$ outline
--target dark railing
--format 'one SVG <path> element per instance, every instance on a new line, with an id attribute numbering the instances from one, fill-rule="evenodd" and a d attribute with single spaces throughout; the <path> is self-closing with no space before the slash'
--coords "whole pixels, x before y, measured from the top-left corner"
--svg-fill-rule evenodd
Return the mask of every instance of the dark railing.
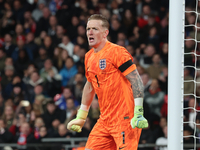
<path id="1" fill-rule="evenodd" d="M 43 150 L 43 148 L 48 147 L 54 147 L 60 143 L 59 146 L 66 150 L 70 150 L 71 148 L 78 147 L 78 142 L 87 141 L 87 138 L 44 138 L 43 140 L 42 138 L 42 143 L 37 143 L 24 145 L 22 146 L 15 143 L 0 143 L 0 149 L 6 146 L 14 147 L 18 149 L 25 149 L 29 150 L 29 148 L 34 148 L 36 150 Z M 150 148 L 161 147 L 165 147 L 168 145 L 159 145 L 148 143 L 146 144 L 139 144 L 138 147 L 141 148 Z M 194 149 L 194 144 L 184 144 L 184 148 L 190 148 Z M 196 149 L 197 148 L 200 148 L 200 144 L 195 144 Z M 71 144 L 65 144 L 66 142 Z M 58 150 L 57 148 L 56 150 Z"/>

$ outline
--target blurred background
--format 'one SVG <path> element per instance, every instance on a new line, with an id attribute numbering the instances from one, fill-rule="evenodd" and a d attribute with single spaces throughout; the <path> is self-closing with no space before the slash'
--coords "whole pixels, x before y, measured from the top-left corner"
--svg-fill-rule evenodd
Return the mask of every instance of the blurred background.
<path id="1" fill-rule="evenodd" d="M 168 73 L 168 32 L 169 10 L 169 0 L 0 0 L 0 110 L 0 143 L 14 143 L 23 147 L 9 146 L 1 146 L 0 149 L 6 150 L 19 149 L 41 149 L 48 150 L 55 149 L 55 147 L 47 147 L 27 148 L 22 146 L 31 143 L 37 143 L 41 144 L 43 138 L 64 138 L 68 139 L 73 138 L 88 137 L 89 133 L 99 117 L 100 114 L 97 96 L 92 103 L 87 120 L 81 133 L 67 131 L 66 124 L 75 117 L 78 109 L 80 105 L 83 87 L 86 81 L 84 69 L 84 58 L 85 54 L 89 49 L 86 36 L 86 25 L 88 17 L 95 13 L 99 13 L 108 18 L 110 25 L 110 29 L 108 40 L 126 48 L 133 57 L 139 73 L 142 79 L 145 88 L 144 95 L 144 104 L 145 116 L 148 120 L 150 125 L 149 128 L 143 130 L 140 140 L 140 144 L 167 144 L 167 133 Z M 199 111 L 199 99 L 195 99 L 191 96 L 184 96 L 184 107 L 195 106 Z M 200 84 L 197 84 L 197 90 L 194 92 L 194 83 L 188 82 L 184 84 L 184 93 L 193 93 L 200 96 Z M 184 74 L 185 80 L 192 80 L 195 75 L 198 82 L 200 79 L 200 72 L 194 75 L 194 70 L 185 67 Z M 196 38 L 195 32 L 198 32 L 195 27 L 188 27 L 185 33 L 186 39 Z M 196 113 L 194 114 L 192 110 L 188 109 L 184 113 L 185 120 L 190 120 L 197 116 L 197 121 L 200 121 L 200 116 Z M 188 55 L 185 58 L 185 65 L 193 65 L 200 66 L 200 61 L 194 61 L 194 55 Z M 190 52 L 194 51 L 195 45 L 195 41 L 185 41 L 185 52 Z M 187 13 L 186 18 L 186 24 L 195 24 L 196 16 L 194 13 Z M 192 135 L 194 128 L 194 124 L 188 124 L 184 126 L 184 135 Z M 186 10 L 194 10 L 196 5 L 200 6 L 196 1 L 186 0 Z M 60 141 L 56 141 L 56 150 L 65 149 L 61 144 L 70 145 L 70 142 Z M 138 150 L 164 150 L 167 148 L 145 147 Z M 185 143 L 194 143 L 194 138 L 184 138 Z M 84 149 L 85 141 L 76 142 L 80 148 Z M 197 127 L 196 136 L 200 136 L 200 127 Z M 196 52 L 200 54 L 200 48 L 198 44 Z"/>

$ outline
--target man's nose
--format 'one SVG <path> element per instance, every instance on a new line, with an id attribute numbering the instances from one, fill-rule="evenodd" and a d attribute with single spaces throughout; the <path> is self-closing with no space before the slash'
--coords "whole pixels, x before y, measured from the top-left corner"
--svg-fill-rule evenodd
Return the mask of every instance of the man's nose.
<path id="1" fill-rule="evenodd" d="M 88 31 L 90 36 L 92 33 L 93 35 L 93 31 L 91 30 Z"/>

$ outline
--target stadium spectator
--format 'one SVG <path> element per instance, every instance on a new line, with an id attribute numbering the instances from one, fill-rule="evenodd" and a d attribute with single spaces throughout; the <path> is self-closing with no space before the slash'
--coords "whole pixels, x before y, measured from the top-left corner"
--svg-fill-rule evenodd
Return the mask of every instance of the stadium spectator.
<path id="1" fill-rule="evenodd" d="M 45 91 L 48 96 L 52 97 L 56 95 L 56 94 L 61 92 L 61 82 L 62 78 L 60 74 L 58 73 L 57 68 L 53 66 L 51 59 L 46 59 L 44 63 L 44 69 L 43 67 L 40 71 L 40 76 L 43 78 L 44 82 Z"/>
<path id="2" fill-rule="evenodd" d="M 15 48 L 15 46 L 12 42 L 13 38 L 12 37 L 8 32 L 6 35 L 5 33 L 4 40 L 4 44 L 3 48 L 5 51 L 7 57 L 11 57 L 13 52 Z"/>
<path id="3" fill-rule="evenodd" d="M 49 58 L 47 52 L 47 51 L 44 47 L 40 47 L 39 50 L 39 56 L 35 59 L 34 63 L 36 66 L 38 70 L 40 70 L 44 67 L 44 63 L 47 58 Z"/>
<path id="4" fill-rule="evenodd" d="M 36 67 L 35 66 L 33 63 L 30 63 L 26 69 L 24 71 L 24 75 L 22 79 L 24 83 L 25 83 L 29 82 L 31 74 L 35 71 L 36 71 Z"/>
<path id="5" fill-rule="evenodd" d="M 0 143 L 11 143 L 13 141 L 13 137 L 12 133 L 8 132 L 10 131 L 6 129 L 6 125 L 3 119 L 0 119 Z"/>
<path id="6" fill-rule="evenodd" d="M 127 35 L 129 38 L 132 28 L 137 25 L 136 16 L 134 16 L 131 10 L 132 9 L 126 9 L 122 18 L 122 22 L 126 30 Z"/>
<path id="7" fill-rule="evenodd" d="M 46 4 L 45 0 L 38 0 L 37 5 L 37 6 L 32 12 L 32 16 L 37 23 L 42 16 L 43 16 L 43 12 L 42 11 Z"/>
<path id="8" fill-rule="evenodd" d="M 74 100 L 74 95 L 73 95 L 71 87 L 67 86 L 63 88 L 63 90 L 62 94 L 57 94 L 54 96 L 54 100 L 57 107 L 58 106 L 61 110 L 65 110 L 67 106 L 66 104 L 66 100 L 69 98 L 73 98 L 74 102 L 76 107 L 80 105 L 80 104 L 75 98 Z"/>
<path id="9" fill-rule="evenodd" d="M 184 94 L 193 94 L 194 92 L 194 82 L 190 80 L 193 80 L 194 79 L 191 75 L 191 70 L 188 68 L 184 68 L 184 80 L 187 81 L 188 79 L 188 82 L 184 82 Z"/>
<path id="10" fill-rule="evenodd" d="M 123 28 L 121 25 L 120 21 L 117 19 L 112 19 L 111 21 L 111 25 L 110 34 L 109 32 L 111 39 L 111 41 L 115 43 L 117 42 L 117 37 L 119 36 L 117 36 L 119 32 L 123 32 L 125 30 L 121 29 Z"/>
<path id="11" fill-rule="evenodd" d="M 194 135 L 194 131 L 190 126 L 186 125 L 182 128 L 184 128 L 183 133 L 183 143 L 186 144 L 194 144 L 192 143 L 196 142 L 196 138 L 195 140 L 192 136 Z M 194 147 L 192 146 L 190 146 L 188 147 L 183 149 L 190 149 Z"/>
<path id="12" fill-rule="evenodd" d="M 146 71 L 142 66 L 138 65 L 137 64 L 137 69 L 140 76 L 141 76 L 146 73 Z"/>
<path id="13" fill-rule="evenodd" d="M 151 13 L 151 8 L 149 7 L 151 6 L 146 5 L 142 6 L 142 8 L 141 17 L 140 15 L 137 23 L 137 24 L 139 28 L 143 28 L 146 24 L 147 26 L 148 21 L 148 17 Z"/>
<path id="14" fill-rule="evenodd" d="M 53 137 L 58 134 L 58 126 L 62 123 L 57 119 L 56 119 L 52 121 L 52 126 L 47 130 L 48 132 L 49 137 Z M 46 126 L 45 125 L 45 127 L 46 127 Z"/>
<path id="15" fill-rule="evenodd" d="M 66 117 L 65 124 L 66 126 L 69 122 L 70 121 L 76 117 L 77 112 L 74 102 L 73 98 L 69 98 L 67 99 L 66 100 Z"/>
<path id="16" fill-rule="evenodd" d="M 54 36 L 56 33 L 57 20 L 56 16 L 52 15 L 51 15 L 49 19 L 49 25 L 50 25 L 48 29 L 48 32 L 47 32 L 49 36 Z"/>
<path id="17" fill-rule="evenodd" d="M 184 49 L 184 53 L 188 53 L 192 52 L 195 48 L 195 43 L 194 39 L 189 36 L 188 36 L 184 39 L 186 39 L 185 42 Z M 186 55 L 184 58 L 184 65 L 193 65 L 192 57 L 191 53 L 190 55 Z"/>
<path id="18" fill-rule="evenodd" d="M 37 37 L 35 37 L 34 42 L 39 46 L 41 46 L 43 43 L 44 39 L 47 35 L 47 32 L 45 31 L 41 31 L 39 36 Z"/>
<path id="19" fill-rule="evenodd" d="M 54 136 L 56 137 L 60 137 L 69 138 L 73 136 L 68 130 L 69 129 L 67 129 L 65 124 L 60 124 L 58 127 L 58 134 Z"/>
<path id="20" fill-rule="evenodd" d="M 139 144 L 152 143 L 156 142 L 154 140 L 155 137 L 154 137 L 152 129 L 150 127 L 152 126 L 149 126 L 149 127 L 142 130 L 141 136 L 139 142 Z M 138 148 L 138 150 L 151 150 L 155 149 L 150 147 L 147 147 L 143 148 Z"/>
<path id="21" fill-rule="evenodd" d="M 32 104 L 31 104 L 26 100 L 21 100 L 19 104 L 15 110 L 15 115 L 19 115 L 17 114 L 22 113 L 25 115 L 26 121 L 27 122 L 32 126 L 33 120 L 32 121 L 33 117 L 31 110 L 32 112 Z"/>
<path id="22" fill-rule="evenodd" d="M 41 117 L 37 117 L 35 120 L 34 125 L 34 136 L 37 141 L 40 137 L 40 128 L 44 126 L 45 125 L 43 119 Z M 47 131 L 46 130 L 46 132 L 47 132 Z"/>
<path id="23" fill-rule="evenodd" d="M 167 66 L 163 66 L 162 70 L 158 78 L 161 89 L 161 90 L 165 92 L 165 94 L 168 94 L 168 67 Z"/>
<path id="24" fill-rule="evenodd" d="M 58 24 L 62 25 L 63 27 L 67 27 L 70 23 L 67 21 L 65 20 L 71 20 L 71 14 L 73 14 L 72 10 L 73 11 L 71 8 L 73 6 L 71 5 L 72 1 L 63 1 L 61 5 L 61 9 L 58 9 L 56 13 L 56 17 L 58 21 Z"/>
<path id="25" fill-rule="evenodd" d="M 25 92 L 26 90 L 25 98 L 31 103 L 35 102 L 34 101 L 35 94 L 34 91 L 34 87 L 38 85 L 40 85 L 44 86 L 44 80 L 42 79 L 37 71 L 35 71 L 31 74 L 30 79 L 31 80 L 27 80 L 29 81 L 25 83 Z"/>
<path id="26" fill-rule="evenodd" d="M 77 68 L 79 66 L 84 66 L 84 61 L 85 55 L 87 52 L 87 47 L 83 46 L 80 46 L 80 48 L 78 52 L 77 53 L 77 57 L 78 55 L 79 59 L 76 63 Z"/>
<path id="27" fill-rule="evenodd" d="M 42 85 L 36 85 L 34 88 L 35 97 L 41 95 L 46 98 L 47 97 L 49 96 L 47 95 L 46 94 Z M 46 104 L 45 102 L 44 104 Z"/>
<path id="28" fill-rule="evenodd" d="M 13 101 L 16 108 L 18 106 L 21 100 L 24 100 L 24 94 L 22 86 L 22 82 L 18 82 L 18 81 L 20 81 L 22 80 L 18 77 L 20 76 L 17 76 L 13 79 L 15 80 L 19 80 L 17 81 L 16 82 L 18 83 L 13 84 L 13 89 L 10 95 L 10 97 Z M 19 79 L 16 79 L 17 78 Z"/>
<path id="29" fill-rule="evenodd" d="M 32 33 L 34 34 L 36 31 L 36 27 L 37 27 L 36 23 L 31 15 L 31 13 L 29 10 L 25 12 L 24 15 L 24 27 L 25 31 L 24 29 L 25 33 L 25 34 Z"/>
<path id="30" fill-rule="evenodd" d="M 148 15 L 147 23 L 142 30 L 143 30 L 143 34 L 145 35 L 149 35 L 151 28 L 155 27 L 158 35 L 160 32 L 161 26 L 157 21 L 156 23 L 156 18 L 154 17 L 157 17 L 153 14 L 149 14 L 151 15 Z"/>
<path id="31" fill-rule="evenodd" d="M 4 99 L 1 93 L 0 95 L 0 118 L 2 116 L 4 109 L 5 106 L 4 105 L 5 100 Z M 0 84 L 0 89 L 1 89 L 1 85 Z M 1 91 L 1 90 L 0 90 L 0 91 Z"/>
<path id="32" fill-rule="evenodd" d="M 188 105 L 185 105 L 184 108 L 187 107 L 189 108 L 185 110 L 184 111 L 184 115 L 186 118 L 184 119 L 188 121 L 187 125 L 191 127 L 193 130 L 195 127 L 195 123 L 194 125 L 197 116 L 197 112 L 194 110 L 200 110 L 200 107 L 196 98 L 194 97 L 190 97 L 188 103 Z"/>
<path id="33" fill-rule="evenodd" d="M 10 10 L 5 10 L 5 12 L 0 23 L 1 30 L 1 34 L 3 35 L 12 33 L 13 32 L 14 32 L 15 25 L 16 21 L 15 22 L 14 14 L 11 9 L 11 8 L 8 9 Z M 3 4 L 6 6 L 7 4 L 9 8 L 10 7 L 11 7 L 8 3 Z"/>
<path id="34" fill-rule="evenodd" d="M 76 37 L 78 36 L 77 29 L 79 25 L 80 22 L 77 16 L 73 15 L 75 16 L 72 16 L 71 20 L 71 24 L 67 27 L 67 33 L 69 36 L 71 40 L 71 41 L 75 41 Z"/>
<path id="35" fill-rule="evenodd" d="M 134 56 L 135 54 L 135 50 L 133 46 L 129 44 L 130 45 L 126 45 L 126 48 L 131 55 Z"/>
<path id="36" fill-rule="evenodd" d="M 157 139 L 161 137 L 163 137 L 168 138 L 164 136 L 167 136 L 165 134 L 167 133 L 163 133 L 167 131 L 164 129 L 167 125 L 167 118 L 165 117 L 160 117 L 159 124 L 155 127 L 157 128 L 153 129 L 153 134 L 155 139 L 154 140 L 155 143 Z"/>
<path id="37" fill-rule="evenodd" d="M 44 105 L 46 102 L 46 100 L 44 96 L 42 95 L 39 95 L 35 96 L 35 97 L 33 105 L 33 111 L 35 112 L 35 116 L 38 117 L 40 117 L 44 112 Z"/>
<path id="38" fill-rule="evenodd" d="M 33 61 L 34 57 L 33 51 L 30 51 L 32 50 L 28 48 L 30 47 L 25 47 L 25 44 L 26 40 L 24 35 L 19 35 L 17 38 L 17 46 L 14 50 L 12 54 L 13 61 L 16 62 L 20 56 L 19 55 L 19 51 L 21 50 L 25 50 L 27 54 L 29 60 L 32 61 Z"/>
<path id="39" fill-rule="evenodd" d="M 86 29 L 84 25 L 79 25 L 77 28 L 78 35 L 84 37 L 86 40 L 86 35 L 85 32 L 86 34 Z"/>
<path id="40" fill-rule="evenodd" d="M 5 106 L 4 111 L 2 115 L 3 116 L 1 116 L 4 121 L 6 125 L 6 129 L 9 129 L 12 125 L 14 118 L 14 111 L 13 107 L 12 107 L 8 105 L 9 106 Z"/>
<path id="41" fill-rule="evenodd" d="M 15 69 L 14 71 L 14 66 L 10 65 L 4 67 L 6 68 L 4 69 L 5 73 L 6 74 L 2 75 L 2 78 L 0 82 L 1 84 L 3 93 L 2 93 L 4 97 L 5 98 L 9 98 L 10 93 L 12 90 L 10 86 L 12 83 L 13 77 L 14 79 L 14 75 Z"/>
<path id="42" fill-rule="evenodd" d="M 66 59 L 69 57 L 68 51 L 64 50 L 61 52 L 62 66 L 62 67 L 61 70 L 65 64 Z"/>
<path id="43" fill-rule="evenodd" d="M 52 36 L 51 37 L 53 41 L 53 46 L 56 47 L 61 43 L 64 42 L 62 40 L 64 39 L 62 39 L 65 33 L 65 30 L 63 26 L 59 25 L 57 25 L 56 28 L 56 34 Z M 65 43 L 66 45 L 68 42 L 66 44 L 66 40 Z"/>
<path id="44" fill-rule="evenodd" d="M 200 118 L 199 114 L 197 114 L 196 119 L 196 134 L 198 138 L 197 137 L 197 142 L 200 143 L 200 138 L 199 140 L 200 134 Z"/>
<path id="45" fill-rule="evenodd" d="M 160 42 L 168 43 L 168 37 L 167 39 L 168 35 L 168 31 L 169 25 L 168 19 L 169 20 L 168 16 L 166 16 L 161 20 L 160 24 L 161 24 L 160 39 Z"/>
<path id="46" fill-rule="evenodd" d="M 145 41 L 146 45 L 150 44 L 154 45 L 155 48 L 158 53 L 159 50 L 160 38 L 157 32 L 158 32 L 157 28 L 153 26 L 153 27 L 150 28 L 149 33 L 146 39 L 146 43 Z"/>
<path id="47" fill-rule="evenodd" d="M 82 91 L 84 86 L 86 82 L 86 78 L 84 77 L 82 73 L 77 73 L 76 75 L 69 80 L 68 85 L 69 86 L 71 87 L 73 95 L 74 95 L 75 99 L 77 99 L 80 103 L 81 99 Z"/>
<path id="48" fill-rule="evenodd" d="M 140 46 L 141 42 L 141 36 L 142 38 L 141 34 L 141 30 L 138 26 L 134 26 L 130 32 L 130 34 L 129 38 L 128 38 L 130 43 L 135 47 L 133 48 L 138 48 Z"/>
<path id="49" fill-rule="evenodd" d="M 39 129 L 39 140 L 38 138 L 37 143 L 39 141 L 40 143 L 42 139 L 45 138 L 50 137 L 48 135 L 47 128 L 45 126 L 41 126 Z"/>
<path id="50" fill-rule="evenodd" d="M 196 73 L 196 82 L 197 80 L 196 87 L 196 95 L 199 96 L 200 96 L 200 72 L 199 69 Z M 198 100 L 198 102 L 199 102 L 199 101 Z"/>
<path id="51" fill-rule="evenodd" d="M 65 50 L 68 51 L 69 56 L 73 57 L 73 54 L 74 44 L 72 43 L 67 35 L 64 35 L 62 38 L 62 43 L 60 43 L 59 42 L 58 47 L 60 47 Z"/>
<path id="52" fill-rule="evenodd" d="M 42 32 L 40 31 L 44 31 L 48 32 L 49 22 L 50 13 L 49 8 L 45 6 L 46 7 L 41 8 L 42 10 L 43 16 L 41 17 L 40 18 L 38 22 L 37 23 L 36 36 L 37 36 Z"/>
<path id="53" fill-rule="evenodd" d="M 146 70 L 147 73 L 149 74 L 150 78 L 154 79 L 158 79 L 159 76 L 162 72 L 163 67 L 160 56 L 159 54 L 154 54 L 152 57 L 152 63 Z"/>
<path id="54" fill-rule="evenodd" d="M 168 43 L 163 43 L 160 54 L 162 61 L 165 66 L 168 66 Z"/>
<path id="55" fill-rule="evenodd" d="M 24 29 L 22 24 L 18 23 L 17 25 L 16 23 L 15 30 L 15 34 L 13 39 L 14 39 L 13 43 L 16 44 L 17 40 L 17 37 L 22 36 L 24 37 Z"/>
<path id="56" fill-rule="evenodd" d="M 18 22 L 22 24 L 24 23 L 24 13 L 25 11 L 23 6 L 22 5 L 20 0 L 17 0 L 13 2 L 13 9 L 14 17 L 17 23 Z"/>
<path id="57" fill-rule="evenodd" d="M 45 35 L 44 40 L 42 47 L 47 51 L 47 56 L 51 58 L 53 58 L 54 50 L 53 41 L 52 43 L 52 38 L 50 36 L 46 36 Z"/>
<path id="58" fill-rule="evenodd" d="M 154 124 L 156 124 L 157 120 L 158 122 L 161 116 L 161 111 L 160 113 L 162 105 L 164 102 L 164 92 L 161 91 L 159 83 L 157 79 L 152 79 L 151 85 L 149 86 L 148 91 L 147 89 L 144 93 L 144 100 L 147 104 L 149 106 L 151 115 L 150 115 L 151 117 L 149 121 L 151 125 L 151 121 Z"/>
<path id="59" fill-rule="evenodd" d="M 141 75 L 141 78 L 143 82 L 144 87 L 144 91 L 148 90 L 149 87 L 152 81 L 152 80 L 149 75 L 150 74 L 145 73 Z"/>
<path id="60" fill-rule="evenodd" d="M 34 33 L 30 32 L 28 34 L 27 32 L 26 38 L 25 49 L 29 49 L 27 50 L 31 51 L 32 55 L 33 55 L 33 59 L 35 59 L 38 55 L 38 48 L 39 48 L 37 44 L 34 42 L 34 37 L 35 39 Z"/>
<path id="61" fill-rule="evenodd" d="M 24 70 L 26 70 L 31 61 L 30 60 L 26 50 L 22 49 L 18 51 L 18 56 L 17 61 L 16 59 L 14 66 L 15 64 L 16 74 L 17 74 L 22 78 L 24 75 Z"/>
<path id="62" fill-rule="evenodd" d="M 19 145 L 26 145 L 28 143 L 34 143 L 35 141 L 35 139 L 33 133 L 31 132 L 31 128 L 29 124 L 30 123 L 25 122 L 21 124 L 20 133 L 20 134 L 15 136 L 15 142 Z"/>
<path id="63" fill-rule="evenodd" d="M 144 50 L 144 54 L 139 56 L 140 57 L 137 57 L 138 60 L 141 66 L 146 69 L 147 68 L 152 64 L 152 59 L 153 55 L 157 52 L 156 51 L 154 46 L 150 44 L 151 45 L 147 45 Z"/>
<path id="64" fill-rule="evenodd" d="M 52 122 L 57 119 L 62 123 L 64 123 L 64 122 L 66 118 L 65 113 L 62 109 L 61 111 L 59 108 L 58 109 L 54 103 L 54 101 L 49 101 L 46 106 L 46 110 L 42 116 L 43 119 L 45 123 L 45 125 L 47 128 L 48 129 L 52 127 Z"/>
<path id="65" fill-rule="evenodd" d="M 10 126 L 9 130 L 13 135 L 14 136 L 18 136 L 20 134 L 20 130 L 21 126 L 25 121 L 26 123 L 26 118 L 25 114 L 24 114 L 20 112 L 21 113 L 18 113 L 16 117 L 13 121 L 13 123 L 11 127 Z"/>
<path id="66" fill-rule="evenodd" d="M 52 60 L 53 61 L 53 65 L 59 70 L 57 71 L 60 71 L 64 64 L 62 57 L 63 57 L 62 54 L 63 51 L 66 51 L 67 53 L 66 53 L 68 57 L 68 53 L 66 50 L 63 50 L 63 49 L 59 47 L 55 47 L 54 52 L 54 56 Z"/>
<path id="67" fill-rule="evenodd" d="M 5 61 L 6 57 L 5 51 L 2 49 L 0 49 L 0 72 L 2 73 L 4 69 L 5 65 Z"/>
<path id="68" fill-rule="evenodd" d="M 53 80 L 52 79 L 54 76 L 56 80 L 56 75 L 58 75 L 58 71 L 57 71 L 56 67 L 53 66 L 51 59 L 46 59 L 44 63 L 44 69 L 43 67 L 40 71 L 40 73 L 41 79 L 42 77 L 45 83 L 49 80 Z"/>
<path id="69" fill-rule="evenodd" d="M 156 141 L 156 144 L 159 145 L 167 145 L 168 142 L 167 137 L 167 129 L 168 129 L 166 125 L 164 128 L 163 126 L 163 130 L 164 136 L 163 137 L 159 137 Z M 167 146 L 163 147 L 159 147 L 159 149 L 157 146 L 156 150 L 167 150 Z"/>
<path id="70" fill-rule="evenodd" d="M 76 75 L 77 71 L 78 73 L 77 68 L 77 67 L 74 63 L 74 61 L 72 57 L 68 57 L 65 61 L 65 65 L 64 66 L 60 71 L 59 73 L 62 77 L 62 85 L 63 87 L 67 85 L 70 79 L 71 78 Z"/>

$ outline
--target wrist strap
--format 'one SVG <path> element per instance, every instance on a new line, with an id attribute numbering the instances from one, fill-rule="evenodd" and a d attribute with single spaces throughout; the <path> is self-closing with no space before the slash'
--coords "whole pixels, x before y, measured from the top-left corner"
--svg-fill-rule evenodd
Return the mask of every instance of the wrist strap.
<path id="1" fill-rule="evenodd" d="M 79 109 L 77 115 L 78 116 L 75 118 L 80 119 L 86 120 L 88 113 L 89 112 L 81 109 Z"/>
<path id="2" fill-rule="evenodd" d="M 135 106 L 143 106 L 143 98 L 141 97 L 139 98 L 134 98 Z"/>

